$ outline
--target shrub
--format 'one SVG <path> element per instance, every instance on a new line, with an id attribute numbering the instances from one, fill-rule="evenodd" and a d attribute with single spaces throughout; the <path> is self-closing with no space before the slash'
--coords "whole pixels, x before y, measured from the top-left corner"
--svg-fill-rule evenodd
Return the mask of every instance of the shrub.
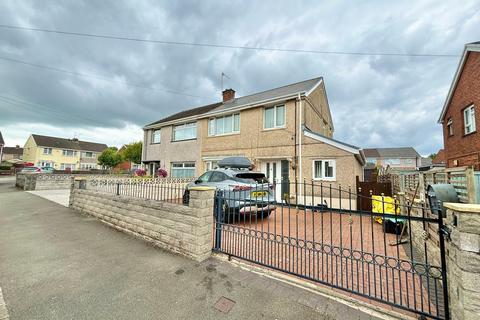
<path id="1" fill-rule="evenodd" d="M 161 168 L 157 170 L 157 174 L 159 177 L 166 178 L 168 175 L 167 171 L 165 169 Z"/>
<path id="2" fill-rule="evenodd" d="M 134 172 L 135 176 L 139 176 L 142 177 L 146 175 L 147 173 L 148 172 L 144 169 L 136 169 Z"/>

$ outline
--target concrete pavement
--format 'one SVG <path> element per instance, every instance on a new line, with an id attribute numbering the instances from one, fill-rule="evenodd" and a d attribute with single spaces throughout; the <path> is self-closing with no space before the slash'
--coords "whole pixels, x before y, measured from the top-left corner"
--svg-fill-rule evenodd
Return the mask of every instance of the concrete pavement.
<path id="1" fill-rule="evenodd" d="M 213 258 L 199 263 L 150 246 L 141 241 L 111 229 L 92 218 L 81 215 L 63 206 L 25 192 L 15 190 L 12 181 L 0 180 L 0 285 L 11 319 L 253 319 L 373 319 L 368 314 L 318 295 L 242 269 Z M 218 310 L 213 305 L 223 296 L 235 302 L 232 309 L 226 314 Z"/>

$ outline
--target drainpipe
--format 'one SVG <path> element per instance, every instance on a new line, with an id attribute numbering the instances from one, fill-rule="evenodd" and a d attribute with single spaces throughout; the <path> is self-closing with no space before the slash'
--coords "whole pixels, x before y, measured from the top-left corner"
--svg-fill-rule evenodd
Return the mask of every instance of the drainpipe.
<path id="1" fill-rule="evenodd" d="M 302 195 L 302 184 L 301 186 L 302 180 L 302 102 L 300 93 L 298 94 L 299 106 L 299 125 L 298 129 L 299 135 L 298 133 L 299 145 L 299 153 L 298 151 L 299 159 L 298 168 L 299 168 L 298 172 L 299 172 L 298 176 L 299 176 L 300 187 L 298 191 L 298 195 L 297 202 L 298 204 L 298 199 L 301 199 Z"/>

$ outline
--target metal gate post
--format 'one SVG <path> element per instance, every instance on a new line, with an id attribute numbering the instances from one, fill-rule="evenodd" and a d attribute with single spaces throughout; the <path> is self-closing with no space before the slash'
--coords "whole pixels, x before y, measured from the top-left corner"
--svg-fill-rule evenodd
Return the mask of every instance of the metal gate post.
<path id="1" fill-rule="evenodd" d="M 445 315 L 444 319 L 449 320 L 450 318 L 449 304 L 448 289 L 446 263 L 445 245 L 444 240 L 445 242 L 445 235 L 449 233 L 444 229 L 442 213 L 438 213 L 438 226 L 440 254 L 441 264 L 443 288 L 444 311 Z"/>
<path id="2" fill-rule="evenodd" d="M 215 193 L 214 213 L 215 215 L 215 238 L 214 251 L 220 251 L 221 247 L 221 237 L 222 207 L 222 193 L 220 190 Z"/>

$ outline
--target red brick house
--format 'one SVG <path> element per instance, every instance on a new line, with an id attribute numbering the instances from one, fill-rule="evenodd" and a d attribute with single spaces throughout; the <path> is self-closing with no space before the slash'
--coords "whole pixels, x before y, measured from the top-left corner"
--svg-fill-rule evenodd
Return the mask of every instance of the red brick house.
<path id="1" fill-rule="evenodd" d="M 447 168 L 465 166 L 473 167 L 477 170 L 480 170 L 480 132 L 476 130 L 478 124 L 480 130 L 480 94 L 480 41 L 466 45 L 440 116 L 438 122 L 442 124 L 443 128 L 445 158 Z"/>

